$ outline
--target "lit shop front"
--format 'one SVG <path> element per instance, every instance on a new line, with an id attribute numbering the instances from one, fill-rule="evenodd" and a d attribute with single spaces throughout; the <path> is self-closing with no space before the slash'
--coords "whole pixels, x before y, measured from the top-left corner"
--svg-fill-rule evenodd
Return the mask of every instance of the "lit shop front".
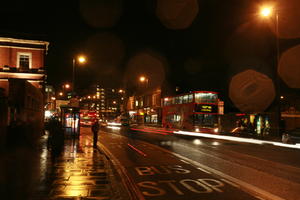
<path id="1" fill-rule="evenodd" d="M 61 122 L 67 136 L 74 136 L 79 137 L 80 133 L 80 114 L 79 109 L 78 107 L 62 106 L 61 107 Z"/>

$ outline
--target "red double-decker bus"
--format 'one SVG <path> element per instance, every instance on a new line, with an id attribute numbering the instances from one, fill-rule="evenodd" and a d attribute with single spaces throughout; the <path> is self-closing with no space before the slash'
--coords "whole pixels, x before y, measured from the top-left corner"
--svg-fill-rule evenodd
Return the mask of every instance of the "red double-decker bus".
<path id="1" fill-rule="evenodd" d="M 163 98 L 162 121 L 163 127 L 168 128 L 173 128 L 182 130 L 186 130 L 199 132 L 218 133 L 218 95 L 216 92 L 208 91 L 194 91 L 192 92 L 172 97 Z"/>
<path id="2" fill-rule="evenodd" d="M 91 126 L 93 123 L 96 118 L 97 120 L 97 115 L 96 111 L 82 110 L 80 110 L 80 125 L 83 126 Z"/>

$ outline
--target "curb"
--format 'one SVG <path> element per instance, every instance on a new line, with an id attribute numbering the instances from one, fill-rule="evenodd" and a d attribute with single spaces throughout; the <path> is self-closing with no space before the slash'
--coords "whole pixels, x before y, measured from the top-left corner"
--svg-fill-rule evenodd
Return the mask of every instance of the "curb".
<path id="1" fill-rule="evenodd" d="M 99 151 L 103 153 L 112 165 L 119 176 L 121 180 L 123 186 L 127 193 L 126 197 L 127 196 L 132 200 L 145 200 L 144 196 L 142 194 L 134 182 L 128 175 L 126 170 L 113 155 L 105 146 L 100 143 L 98 143 L 97 148 Z"/>

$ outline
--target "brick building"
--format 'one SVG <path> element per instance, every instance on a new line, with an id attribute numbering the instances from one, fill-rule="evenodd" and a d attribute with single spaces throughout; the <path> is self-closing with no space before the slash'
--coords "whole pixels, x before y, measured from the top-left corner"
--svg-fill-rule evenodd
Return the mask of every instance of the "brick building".
<path id="1" fill-rule="evenodd" d="M 30 40 L 0 37 L 0 87 L 2 90 L 2 98 L 7 98 L 7 113 L 0 113 L 0 118 L 3 126 L 7 126 L 12 121 L 18 118 L 27 123 L 33 124 L 39 131 L 43 125 L 43 115 L 44 99 L 43 90 L 45 77 L 44 64 L 44 59 L 47 52 L 49 43 L 44 41 Z"/>

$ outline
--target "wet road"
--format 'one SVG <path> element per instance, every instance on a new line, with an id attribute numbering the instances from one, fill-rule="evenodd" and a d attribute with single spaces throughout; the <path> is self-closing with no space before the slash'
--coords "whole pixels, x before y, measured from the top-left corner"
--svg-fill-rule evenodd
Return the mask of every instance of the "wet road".
<path id="1" fill-rule="evenodd" d="M 103 148 L 110 152 L 119 165 L 123 167 L 123 171 L 128 173 L 129 180 L 139 193 L 141 198 L 150 199 L 233 199 L 299 199 L 298 194 L 300 186 L 300 173 L 299 162 L 300 150 L 277 147 L 268 145 L 257 145 L 210 139 L 176 136 L 169 132 L 157 131 L 149 129 L 138 130 L 120 129 L 122 130 L 102 129 L 106 132 L 101 132 L 101 141 Z"/>
<path id="2" fill-rule="evenodd" d="M 106 133 L 101 134 L 102 141 L 105 146 L 124 167 L 137 187 L 143 197 L 147 199 L 163 199 L 167 197 L 177 199 L 238 199 L 241 195 L 239 190 L 245 190 L 254 196 L 258 196 L 263 199 L 299 199 L 298 194 L 300 186 L 300 173 L 299 162 L 300 150 L 284 148 L 267 145 L 259 145 L 240 143 L 228 141 L 181 136 L 174 136 L 172 133 L 152 130 L 129 130 L 123 129 L 119 130 L 105 129 Z M 212 179 L 215 184 L 222 185 L 222 193 L 212 189 L 211 195 L 205 196 L 201 193 L 192 190 L 186 189 L 185 184 L 182 185 L 180 181 L 187 179 L 192 184 L 191 188 L 196 187 L 197 183 L 192 181 L 200 179 Z M 167 171 L 162 175 L 159 169 L 165 169 L 165 166 L 170 166 L 174 168 L 175 164 L 190 172 L 185 174 L 175 173 Z M 145 172 L 149 171 L 150 175 L 145 175 L 138 170 L 143 168 Z M 241 199 L 250 199 L 255 197 L 248 196 Z M 158 182 L 162 180 L 165 181 L 175 181 L 173 186 L 173 182 Z"/>

